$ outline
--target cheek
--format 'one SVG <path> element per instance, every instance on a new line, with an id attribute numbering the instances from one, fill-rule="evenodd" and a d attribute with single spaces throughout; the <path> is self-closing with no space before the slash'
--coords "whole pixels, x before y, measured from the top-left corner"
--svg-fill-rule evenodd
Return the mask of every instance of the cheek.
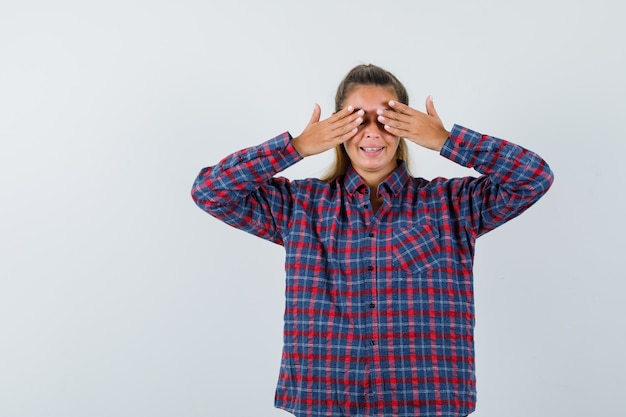
<path id="1" fill-rule="evenodd" d="M 387 139 L 386 137 L 386 142 L 387 142 L 389 147 L 395 150 L 399 147 L 400 139 L 401 138 L 395 137 L 390 135 Z"/>
<path id="2" fill-rule="evenodd" d="M 349 152 L 350 150 L 354 148 L 354 138 L 353 138 L 346 141 L 342 144 L 345 150 Z"/>

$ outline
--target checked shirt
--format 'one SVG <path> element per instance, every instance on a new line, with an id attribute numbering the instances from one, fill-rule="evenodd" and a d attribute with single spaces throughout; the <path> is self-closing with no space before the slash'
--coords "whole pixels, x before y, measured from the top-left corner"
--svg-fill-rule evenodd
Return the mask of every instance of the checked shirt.
<path id="1" fill-rule="evenodd" d="M 284 346 L 274 405 L 301 417 L 342 416 L 411 416 L 465 416 L 475 409 L 474 316 L 472 264 L 476 238 L 522 213 L 548 190 L 554 177 L 543 159 L 520 146 L 455 125 L 440 154 L 464 167 L 473 167 L 482 176 L 450 179 L 437 178 L 431 181 L 411 177 L 403 163 L 377 188 L 384 201 L 376 214 L 370 205 L 369 188 L 352 168 L 333 182 L 310 179 L 292 181 L 275 175 L 302 159 L 291 143 L 288 131 L 257 146 L 234 153 L 216 165 L 202 170 L 193 185 L 192 196 L 199 207 L 230 225 L 283 246 L 286 252 L 286 299 L 284 321 Z"/>

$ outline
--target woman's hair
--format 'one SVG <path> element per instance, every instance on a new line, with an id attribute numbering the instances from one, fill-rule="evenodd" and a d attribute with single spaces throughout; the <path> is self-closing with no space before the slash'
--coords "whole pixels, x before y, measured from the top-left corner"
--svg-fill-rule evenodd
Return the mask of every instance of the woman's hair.
<path id="1" fill-rule="evenodd" d="M 397 101 L 407 105 L 409 104 L 409 98 L 405 87 L 394 75 L 380 67 L 371 64 L 359 65 L 350 70 L 341 82 L 338 87 L 335 99 L 335 112 L 342 109 L 346 98 L 352 91 L 355 87 L 369 85 L 391 88 L 395 93 L 397 97 Z M 345 174 L 351 163 L 348 155 L 342 143 L 335 147 L 335 160 L 326 173 L 322 178 L 323 181 L 333 181 L 338 177 Z M 396 159 L 403 161 L 407 167 L 409 166 L 408 153 L 408 149 L 404 139 L 400 138 L 398 148 L 396 152 Z"/>

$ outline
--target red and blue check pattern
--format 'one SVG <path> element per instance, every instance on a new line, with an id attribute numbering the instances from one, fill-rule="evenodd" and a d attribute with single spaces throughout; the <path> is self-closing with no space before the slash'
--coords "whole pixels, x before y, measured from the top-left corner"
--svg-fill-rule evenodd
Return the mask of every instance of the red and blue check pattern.
<path id="1" fill-rule="evenodd" d="M 286 301 L 284 321 L 284 345 L 275 405 L 300 417 L 343 416 L 465 416 L 475 409 L 474 313 L 472 269 L 475 239 L 523 212 L 548 190 L 554 177 L 543 159 L 520 146 L 455 125 L 440 155 L 483 174 L 479 177 L 425 180 L 411 177 L 402 163 L 380 186 L 378 192 L 385 201 L 375 214 L 370 206 L 369 188 L 352 169 L 332 183 L 314 179 L 291 181 L 274 175 L 300 160 L 287 132 L 264 143 L 229 155 L 215 166 L 202 169 L 191 192 L 199 207 L 230 225 L 284 246 L 286 253 Z"/>

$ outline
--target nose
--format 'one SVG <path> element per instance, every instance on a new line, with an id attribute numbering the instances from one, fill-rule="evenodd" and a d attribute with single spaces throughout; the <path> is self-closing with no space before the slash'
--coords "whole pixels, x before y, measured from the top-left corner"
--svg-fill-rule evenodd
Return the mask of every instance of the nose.
<path id="1" fill-rule="evenodd" d="M 365 137 L 376 137 L 380 136 L 381 132 L 382 125 L 378 122 L 375 114 L 366 118 L 363 123 L 363 129 Z"/>

